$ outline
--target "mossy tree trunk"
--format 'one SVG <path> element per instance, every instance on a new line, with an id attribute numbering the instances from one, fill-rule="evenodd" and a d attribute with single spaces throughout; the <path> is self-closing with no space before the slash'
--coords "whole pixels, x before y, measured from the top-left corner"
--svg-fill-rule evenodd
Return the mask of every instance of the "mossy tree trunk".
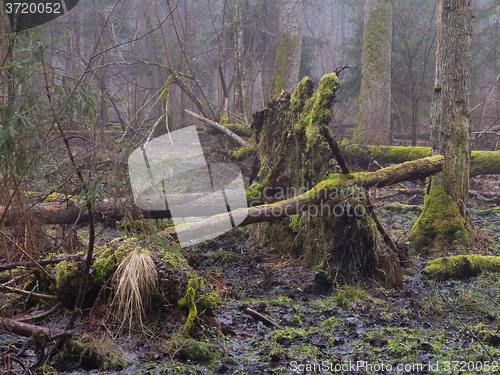
<path id="1" fill-rule="evenodd" d="M 288 90 L 298 83 L 301 55 L 302 33 L 303 5 L 303 0 L 279 0 L 279 17 L 280 33 L 274 73 L 274 96 L 279 95 L 282 90 Z"/>
<path id="2" fill-rule="evenodd" d="M 366 0 L 365 7 L 362 57 L 362 78 L 357 121 L 354 136 L 354 141 L 370 144 L 383 144 L 388 145 L 390 141 L 390 117 L 391 95 L 391 55 L 392 33 L 392 5 L 390 0 Z"/>
<path id="3" fill-rule="evenodd" d="M 430 245 L 441 250 L 443 245 L 450 245 L 456 241 L 468 246 L 471 227 L 465 205 L 469 184 L 470 142 L 470 74 L 472 67 L 472 20 L 473 16 L 470 1 L 456 0 L 439 0 L 439 7 L 436 82 L 434 89 L 431 122 L 431 143 L 433 155 L 442 155 L 446 158 L 444 171 L 429 179 L 423 211 L 412 231 L 410 238 L 416 249 Z"/>

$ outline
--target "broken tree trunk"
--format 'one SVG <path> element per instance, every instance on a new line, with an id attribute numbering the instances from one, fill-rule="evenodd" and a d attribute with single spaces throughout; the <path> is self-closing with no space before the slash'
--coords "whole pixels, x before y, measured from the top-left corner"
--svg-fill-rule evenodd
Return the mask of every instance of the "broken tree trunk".
<path id="1" fill-rule="evenodd" d="M 339 145 L 346 157 L 352 163 L 356 163 L 363 167 L 370 165 L 375 161 L 379 163 L 399 163 L 431 156 L 431 147 L 411 147 L 389 146 L 376 146 L 353 144 L 344 142 Z M 472 177 L 479 175 L 500 174 L 500 151 L 472 151 L 471 154 L 469 176 Z"/>
<path id="2" fill-rule="evenodd" d="M 338 174 L 339 170 L 347 171 L 346 165 L 340 166 L 335 161 L 336 146 L 323 128 L 327 128 L 336 91 L 339 82 L 335 74 L 328 74 L 322 78 L 318 90 L 314 95 L 312 81 L 307 77 L 303 79 L 293 93 L 284 92 L 265 109 L 255 114 L 252 125 L 253 139 L 260 164 L 256 180 L 249 189 L 249 196 L 264 197 L 277 203 L 260 207 L 259 222 L 252 227 L 251 234 L 254 239 L 268 243 L 283 252 L 292 256 L 300 256 L 311 265 L 323 265 L 330 283 L 342 277 L 349 282 L 361 276 L 376 277 L 387 285 L 398 286 L 402 282 L 400 266 L 379 241 L 376 224 L 367 212 L 366 189 L 377 185 L 365 184 L 373 176 L 369 173 L 349 174 Z M 338 199 L 311 199 L 319 189 L 338 192 Z M 408 165 L 394 167 L 400 172 L 413 169 Z M 247 219 L 257 221 L 257 216 L 252 217 Z M 432 163 L 441 163 L 436 159 L 432 159 Z M 396 179 L 391 179 L 392 183 L 396 183 Z M 382 173 L 390 171 L 385 168 Z M 271 219 L 270 215 L 278 216 Z M 382 184 L 383 177 L 378 182 Z"/>

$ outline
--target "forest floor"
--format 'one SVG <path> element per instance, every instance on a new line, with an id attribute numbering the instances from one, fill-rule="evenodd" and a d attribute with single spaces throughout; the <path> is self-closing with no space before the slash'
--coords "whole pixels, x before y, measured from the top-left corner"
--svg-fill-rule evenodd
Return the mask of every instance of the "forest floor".
<path id="1" fill-rule="evenodd" d="M 304 266 L 300 259 L 287 259 L 270 248 L 249 240 L 249 228 L 240 228 L 188 251 L 189 265 L 222 291 L 220 304 L 212 311 L 200 312 L 197 319 L 198 333 L 192 336 L 199 341 L 216 345 L 209 361 L 198 360 L 208 356 L 183 356 L 183 348 L 167 349 L 167 344 L 180 326 L 179 320 L 166 320 L 164 311 L 147 324 L 148 333 L 126 331 L 119 335 L 110 332 L 110 327 L 82 320 L 79 334 L 94 342 L 109 346 L 125 360 L 119 370 L 90 369 L 91 365 L 74 362 L 47 363 L 35 373 L 94 374 L 114 373 L 131 374 L 300 374 L 311 373 L 334 374 L 500 374 L 500 274 L 486 272 L 476 277 L 445 281 L 428 278 L 421 272 L 428 260 L 443 254 L 412 255 L 410 267 L 404 268 L 404 287 L 398 290 L 387 289 L 368 280 L 360 280 L 354 285 L 331 290 L 320 290 L 314 282 L 315 270 Z M 471 199 L 469 205 L 472 220 L 477 229 L 490 239 L 490 243 L 465 249 L 456 249 L 457 253 L 479 253 L 499 256 L 500 230 L 499 214 L 495 210 L 483 211 L 488 205 Z M 423 205 L 423 197 L 400 196 L 376 203 L 377 213 L 394 238 L 403 242 L 419 215 L 418 211 L 391 211 L 385 207 L 393 201 L 411 205 Z M 64 326 L 70 311 L 66 310 L 36 324 L 44 326 Z M 0 348 L 12 343 L 23 344 L 17 337 L 3 332 L 0 336 Z M 246 307 L 258 312 L 276 324 L 269 326 L 245 313 Z M 18 363 L 11 362 L 11 373 L 23 373 Z M 109 228 L 107 241 L 120 234 Z M 28 357 L 23 363 L 28 367 L 36 358 Z M 3 369 L 7 368 L 4 355 Z"/>

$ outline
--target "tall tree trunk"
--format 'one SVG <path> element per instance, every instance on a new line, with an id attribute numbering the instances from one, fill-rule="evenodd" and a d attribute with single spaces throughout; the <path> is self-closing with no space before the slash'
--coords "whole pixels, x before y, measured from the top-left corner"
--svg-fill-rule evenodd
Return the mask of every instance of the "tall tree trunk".
<path id="1" fill-rule="evenodd" d="M 263 20 L 262 31 L 260 34 L 261 44 L 263 51 L 262 72 L 261 77 L 262 95 L 263 103 L 266 103 L 271 100 L 273 95 L 274 75 L 277 47 L 279 39 L 279 25 L 276 20 L 279 16 L 279 11 L 277 2 L 274 0 L 264 0 L 263 5 Z"/>
<path id="2" fill-rule="evenodd" d="M 282 90 L 288 90 L 298 83 L 300 64 L 302 36 L 303 0 L 279 0 L 279 14 L 280 36 L 276 57 L 274 87 L 273 91 L 275 96 L 279 95 Z"/>
<path id="3" fill-rule="evenodd" d="M 354 141 L 372 144 L 389 144 L 390 128 L 391 82 L 391 54 L 392 32 L 392 6 L 390 0 L 366 0 L 365 7 L 362 58 L 362 80 L 359 101 L 359 108 L 354 136 Z"/>
<path id="4" fill-rule="evenodd" d="M 433 155 L 439 154 L 445 156 L 445 168 L 443 172 L 431 178 L 428 185 L 423 212 L 412 230 L 411 239 L 416 249 L 430 244 L 441 249 L 443 245 L 451 244 L 457 241 L 468 246 L 471 226 L 466 210 L 465 203 L 468 192 L 470 153 L 470 73 L 472 65 L 472 13 L 470 1 L 460 0 L 439 0 L 439 8 L 436 83 L 434 89 L 431 122 L 431 142 Z"/>

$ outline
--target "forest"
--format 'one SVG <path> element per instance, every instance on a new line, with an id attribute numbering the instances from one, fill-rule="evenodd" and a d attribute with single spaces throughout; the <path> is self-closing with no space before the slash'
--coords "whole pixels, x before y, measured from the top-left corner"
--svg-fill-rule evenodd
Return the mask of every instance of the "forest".
<path id="1" fill-rule="evenodd" d="M 0 0 L 0 373 L 15 374 L 492 374 L 500 371 L 500 0 Z"/>

